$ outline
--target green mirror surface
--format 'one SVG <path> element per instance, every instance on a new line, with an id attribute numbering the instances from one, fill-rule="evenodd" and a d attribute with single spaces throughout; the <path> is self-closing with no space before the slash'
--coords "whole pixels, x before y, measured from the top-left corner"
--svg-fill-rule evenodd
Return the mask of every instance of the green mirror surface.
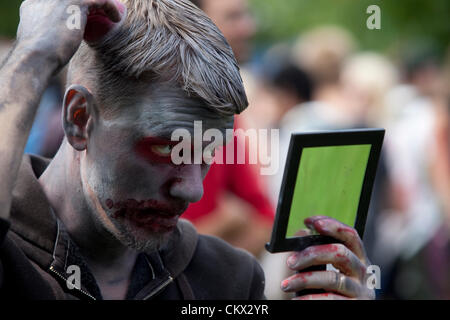
<path id="1" fill-rule="evenodd" d="M 295 237 L 296 232 L 307 227 L 303 223 L 305 218 L 316 215 L 324 215 L 332 217 L 350 226 L 354 226 L 367 165 L 372 145 L 344 145 L 342 146 L 334 146 L 303 148 L 291 206 L 289 220 L 286 234 L 287 238 Z"/>

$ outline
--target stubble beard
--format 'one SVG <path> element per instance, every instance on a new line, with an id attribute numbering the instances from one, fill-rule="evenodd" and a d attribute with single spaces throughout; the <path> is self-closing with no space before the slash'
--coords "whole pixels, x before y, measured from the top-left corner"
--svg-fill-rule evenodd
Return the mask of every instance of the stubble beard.
<path id="1" fill-rule="evenodd" d="M 129 222 L 113 221 L 113 222 L 119 231 L 119 234 L 114 235 L 121 243 L 137 251 L 142 252 L 150 252 L 159 250 L 163 248 L 168 242 L 170 237 L 170 233 L 156 233 L 141 229 L 133 225 Z"/>
<path id="2" fill-rule="evenodd" d="M 98 196 L 94 191 L 95 199 L 93 199 L 89 196 L 87 196 L 88 201 L 87 202 L 97 228 L 100 232 L 104 233 L 112 239 L 118 240 L 123 245 L 140 252 L 151 252 L 163 248 L 169 241 L 171 232 L 167 233 L 158 233 L 149 231 L 134 225 L 126 219 L 117 219 L 113 217 L 114 213 L 104 208 Z M 96 206 L 100 206 L 104 214 L 98 214 Z M 97 189 L 91 187 L 89 182 L 87 182 L 89 188 L 93 190 Z"/>

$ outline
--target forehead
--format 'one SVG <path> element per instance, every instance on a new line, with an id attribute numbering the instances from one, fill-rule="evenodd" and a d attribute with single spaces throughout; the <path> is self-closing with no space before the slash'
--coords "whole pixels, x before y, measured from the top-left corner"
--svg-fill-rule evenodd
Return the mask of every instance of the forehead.
<path id="1" fill-rule="evenodd" d="M 118 114 L 114 121 L 117 124 L 130 128 L 137 134 L 144 136 L 158 136 L 167 138 L 171 137 L 173 131 L 182 128 L 186 129 L 193 134 L 195 122 L 201 121 L 203 130 L 214 128 L 224 132 L 227 129 L 232 129 L 234 122 L 234 116 L 225 116 L 218 113 L 208 107 L 198 99 L 189 97 L 179 88 L 174 86 L 159 84 L 155 84 L 148 89 L 132 98 L 132 105 L 120 109 Z"/>

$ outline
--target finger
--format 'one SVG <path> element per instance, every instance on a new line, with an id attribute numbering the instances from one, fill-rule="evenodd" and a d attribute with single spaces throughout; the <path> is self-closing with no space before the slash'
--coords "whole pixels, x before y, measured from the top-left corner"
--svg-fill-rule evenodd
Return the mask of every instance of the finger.
<path id="1" fill-rule="evenodd" d="M 362 295 L 362 289 L 360 284 L 355 280 L 342 274 L 332 271 L 317 271 L 313 272 L 305 272 L 296 274 L 288 278 L 282 282 L 282 290 L 286 292 L 296 292 L 307 289 L 322 289 L 328 292 L 333 292 L 348 297 L 357 297 Z"/>
<path id="2" fill-rule="evenodd" d="M 302 270 L 309 267 L 328 264 L 332 264 L 336 268 L 346 275 L 360 279 L 364 279 L 366 272 L 366 267 L 360 259 L 355 254 L 342 244 L 325 244 L 327 245 L 311 246 L 299 252 L 296 252 L 287 258 L 287 263 L 288 267 L 293 270 Z"/>
<path id="3" fill-rule="evenodd" d="M 298 231 L 293 235 L 297 237 L 302 237 L 312 235 L 312 231 L 308 229 L 302 229 Z"/>
<path id="4" fill-rule="evenodd" d="M 356 300 L 351 298 L 350 298 L 333 293 L 324 293 L 322 294 L 316 294 L 301 296 L 293 298 L 292 300 Z"/>
<path id="5" fill-rule="evenodd" d="M 107 0 L 102 8 L 110 19 L 114 22 L 120 22 L 125 11 L 125 5 L 123 5 L 120 1 L 116 0 Z"/>
<path id="6" fill-rule="evenodd" d="M 329 236 L 334 238 L 340 241 L 359 257 L 364 263 L 368 261 L 361 238 L 359 236 L 356 230 L 332 218 L 324 216 L 316 216 L 305 219 L 305 225 L 323 235 Z"/>

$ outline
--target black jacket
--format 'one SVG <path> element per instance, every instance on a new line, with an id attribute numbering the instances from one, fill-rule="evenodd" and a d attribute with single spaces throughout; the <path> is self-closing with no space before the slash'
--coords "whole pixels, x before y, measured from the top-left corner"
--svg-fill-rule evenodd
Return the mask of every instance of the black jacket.
<path id="1" fill-rule="evenodd" d="M 63 225 L 55 216 L 37 179 L 47 167 L 49 160 L 27 155 L 23 159 L 17 182 L 14 188 L 10 222 L 0 219 L 0 299 L 102 299 L 100 291 L 93 276 L 74 242 L 70 238 Z M 195 228 L 185 220 L 181 219 L 167 247 L 161 251 L 141 253 L 136 261 L 126 299 L 162 299 L 166 300 L 185 299 L 209 299 L 219 300 L 236 299 L 264 299 L 264 276 L 261 268 L 255 259 L 245 251 L 234 248 L 217 238 L 197 234 Z M 81 271 L 81 288 L 69 289 L 66 281 L 73 272 L 66 269 L 72 265 L 78 266 Z"/>

